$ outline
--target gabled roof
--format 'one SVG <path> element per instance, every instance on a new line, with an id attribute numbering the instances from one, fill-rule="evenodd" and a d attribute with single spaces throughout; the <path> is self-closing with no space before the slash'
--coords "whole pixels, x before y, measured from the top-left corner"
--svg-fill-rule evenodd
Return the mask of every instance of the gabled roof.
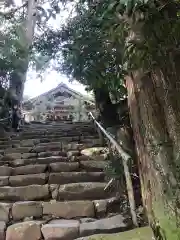
<path id="1" fill-rule="evenodd" d="M 57 93 L 60 89 L 61 88 L 70 93 L 74 96 L 76 96 L 80 98 L 82 98 L 86 101 L 93 103 L 94 102 L 93 99 L 91 99 L 87 96 L 80 93 L 70 88 L 65 84 L 64 83 L 60 83 L 56 88 L 49 90 L 49 91 L 42 94 L 38 96 L 25 101 L 23 102 L 25 103 L 29 102 L 33 102 L 44 96 L 45 96 Z"/>

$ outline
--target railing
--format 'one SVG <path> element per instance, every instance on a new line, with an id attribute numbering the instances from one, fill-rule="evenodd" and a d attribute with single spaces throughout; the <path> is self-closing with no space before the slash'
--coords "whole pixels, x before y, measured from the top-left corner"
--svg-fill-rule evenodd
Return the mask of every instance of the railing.
<path id="1" fill-rule="evenodd" d="M 6 120 L 10 119 L 10 117 L 6 117 L 8 118 L 0 119 L 0 122 L 2 122 Z"/>
<path id="2" fill-rule="evenodd" d="M 98 123 L 91 112 L 89 114 L 93 120 L 95 124 L 98 128 L 105 136 L 117 150 L 121 157 L 124 170 L 126 185 L 128 197 L 130 209 L 132 220 L 134 225 L 137 226 L 138 226 L 137 216 L 136 213 L 136 208 L 134 196 L 133 187 L 131 176 L 128 165 L 128 162 L 132 159 L 130 155 L 126 152 L 124 150 L 110 134 L 102 127 L 100 123 Z M 111 179 L 109 183 L 107 185 L 105 189 L 112 183 L 113 179 Z"/>

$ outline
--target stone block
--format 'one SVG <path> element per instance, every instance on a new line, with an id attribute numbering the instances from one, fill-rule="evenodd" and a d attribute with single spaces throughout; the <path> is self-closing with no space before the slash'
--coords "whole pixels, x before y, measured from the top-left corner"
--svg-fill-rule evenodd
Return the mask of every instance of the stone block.
<path id="1" fill-rule="evenodd" d="M 3 156 L 2 160 L 5 160 L 9 161 L 17 159 L 21 159 L 22 158 L 22 154 L 20 153 L 7 153 Z"/>
<path id="2" fill-rule="evenodd" d="M 6 236 L 6 240 L 40 240 L 41 238 L 41 231 L 40 224 L 39 224 L 34 221 L 28 221 L 24 222 L 18 223 L 12 225 L 7 228 Z"/>
<path id="3" fill-rule="evenodd" d="M 1 202 L 0 205 L 0 221 L 8 222 L 10 217 L 10 210 L 12 206 L 12 204 L 10 203 L 5 203 Z"/>
<path id="4" fill-rule="evenodd" d="M 81 155 L 80 154 L 80 151 L 78 150 L 71 150 L 73 151 L 68 151 L 67 154 L 68 157 L 77 156 Z"/>
<path id="5" fill-rule="evenodd" d="M 104 181 L 105 174 L 102 172 L 63 172 L 61 173 L 50 173 L 49 178 L 49 184 L 65 184 L 72 183 L 87 182 L 91 181 L 92 182 L 99 182 Z"/>
<path id="6" fill-rule="evenodd" d="M 24 153 L 22 154 L 22 158 L 26 159 L 33 158 L 37 157 L 37 155 L 38 154 L 34 153 L 30 152 L 32 153 Z"/>
<path id="7" fill-rule="evenodd" d="M 96 171 L 98 170 L 103 171 L 105 169 L 107 165 L 107 161 L 95 161 L 89 160 L 91 161 L 82 161 L 80 162 L 80 166 L 83 170 L 84 169 L 88 171 Z"/>
<path id="8" fill-rule="evenodd" d="M 0 176 L 10 176 L 12 172 L 12 168 L 7 166 L 0 166 Z"/>
<path id="9" fill-rule="evenodd" d="M 45 171 L 47 167 L 47 165 L 45 164 L 39 164 L 33 165 L 35 164 L 31 164 L 29 165 L 17 167 L 12 169 L 12 175 L 21 175 L 32 174 L 36 174 L 45 172 Z"/>
<path id="10" fill-rule="evenodd" d="M 5 235 L 6 223 L 2 221 L 0 221 L 0 240 L 5 240 Z"/>
<path id="11" fill-rule="evenodd" d="M 28 201 L 26 202 L 17 202 L 13 204 L 12 209 L 12 216 L 14 220 L 20 220 L 24 218 L 33 216 L 34 217 L 41 217 L 43 212 L 42 204 L 39 202 Z"/>
<path id="12" fill-rule="evenodd" d="M 0 200 L 9 201 L 26 201 L 48 199 L 49 197 L 49 190 L 48 185 L 29 185 L 31 186 L 13 187 L 0 187 Z"/>
<path id="13" fill-rule="evenodd" d="M 97 216 L 98 215 L 100 214 L 104 214 L 108 211 L 107 210 L 108 203 L 106 199 L 102 199 L 100 200 L 95 200 L 93 201 L 94 203 L 95 208 Z"/>
<path id="14" fill-rule="evenodd" d="M 8 186 L 9 184 L 9 177 L 7 176 L 0 176 L 0 186 Z"/>
<path id="15" fill-rule="evenodd" d="M 124 231 L 128 229 L 129 227 L 127 223 L 125 223 L 125 218 L 121 215 L 116 215 L 116 216 L 108 218 L 97 220 L 93 222 L 84 223 L 80 224 L 80 236 L 85 236 L 102 233 L 111 233 Z"/>
<path id="16" fill-rule="evenodd" d="M 107 198 L 108 193 L 104 191 L 104 189 L 106 185 L 106 183 L 94 182 L 87 182 L 85 183 L 72 183 L 68 184 L 60 185 L 57 198 L 59 200 L 87 200 L 102 199 Z"/>
<path id="17" fill-rule="evenodd" d="M 37 174 L 32 174 L 24 175 L 10 176 L 9 178 L 9 182 L 11 186 L 24 186 L 36 184 L 40 185 L 44 185 L 46 183 L 47 175 L 44 173 L 41 173 Z"/>
<path id="18" fill-rule="evenodd" d="M 79 169 L 79 163 L 77 162 L 63 162 L 59 163 L 52 163 L 50 164 L 50 168 L 52 172 L 68 172 L 75 171 Z"/>
<path id="19" fill-rule="evenodd" d="M 79 221 L 75 220 L 56 220 L 49 222 L 50 223 L 43 225 L 41 229 L 43 236 L 45 240 L 51 240 L 55 239 L 62 240 L 68 239 L 69 240 L 73 240 L 78 237 L 79 233 Z"/>
<path id="20" fill-rule="evenodd" d="M 53 201 L 49 202 L 44 202 L 43 205 L 43 214 L 46 215 L 51 215 L 57 217 L 65 218 L 69 219 L 77 217 L 93 217 L 95 216 L 94 205 L 92 201 L 74 201 L 60 202 Z"/>

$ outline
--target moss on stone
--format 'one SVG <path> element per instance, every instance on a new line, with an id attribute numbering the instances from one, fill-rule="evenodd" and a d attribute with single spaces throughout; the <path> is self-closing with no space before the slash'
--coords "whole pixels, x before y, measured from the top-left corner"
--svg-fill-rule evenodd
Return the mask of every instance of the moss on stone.
<path id="1" fill-rule="evenodd" d="M 89 240 L 152 240 L 154 239 L 153 236 L 152 230 L 148 227 L 142 227 L 144 228 L 139 228 L 124 232 L 115 234 L 101 234 L 90 236 L 86 238 L 82 238 L 82 239 Z"/>
<path id="2" fill-rule="evenodd" d="M 156 204 L 153 204 L 153 208 L 155 215 L 155 216 L 158 221 L 161 233 L 163 238 L 169 240 L 179 240 L 180 238 L 180 229 L 178 226 L 178 219 L 176 215 L 175 214 L 175 210 L 171 209 L 167 206 L 165 206 L 161 201 L 161 204 L 160 204 L 156 202 Z"/>

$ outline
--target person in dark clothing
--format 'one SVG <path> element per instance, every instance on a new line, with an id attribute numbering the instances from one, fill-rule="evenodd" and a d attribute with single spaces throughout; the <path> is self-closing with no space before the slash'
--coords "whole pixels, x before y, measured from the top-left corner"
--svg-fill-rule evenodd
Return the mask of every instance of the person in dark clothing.
<path id="1" fill-rule="evenodd" d="M 20 113 L 19 110 L 18 105 L 14 105 L 13 109 L 12 110 L 12 128 L 16 131 L 18 131 L 20 117 Z"/>

